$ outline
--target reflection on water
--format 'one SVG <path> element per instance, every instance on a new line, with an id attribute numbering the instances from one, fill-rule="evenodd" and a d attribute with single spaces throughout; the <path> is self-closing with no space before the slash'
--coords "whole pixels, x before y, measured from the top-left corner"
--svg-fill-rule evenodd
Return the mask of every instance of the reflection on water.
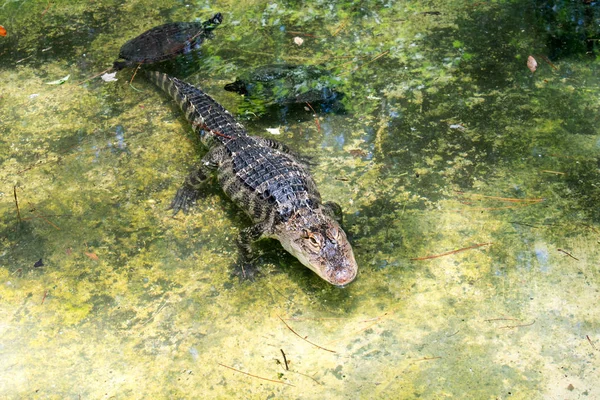
<path id="1" fill-rule="evenodd" d="M 0 9 L 0 23 L 8 32 L 0 41 L 1 106 L 0 177 L 0 393 L 7 398 L 197 397 L 400 398 L 591 398 L 598 397 L 596 360 L 600 350 L 600 315 L 593 306 L 597 301 L 600 228 L 600 163 L 598 49 L 600 10 L 595 2 L 576 1 L 478 2 L 333 2 L 210 2 L 156 4 L 142 1 L 62 2 L 6 1 Z M 344 208 L 344 222 L 360 267 L 359 278 L 343 290 L 327 284 L 269 239 L 259 243 L 261 276 L 256 282 L 240 282 L 229 275 L 237 256 L 235 237 L 250 222 L 214 185 L 191 214 L 172 218 L 167 208 L 178 186 L 204 152 L 176 105 L 131 69 L 118 72 L 116 83 L 89 78 L 110 67 L 122 43 L 150 28 L 171 21 L 202 20 L 221 11 L 225 21 L 200 51 L 161 65 L 162 69 L 203 88 L 243 121 L 252 134 L 272 137 L 266 128 L 279 128 L 277 139 L 313 159 L 312 172 L 326 201 L 336 201 Z M 266 99 L 259 112 L 252 111 L 246 98 L 222 89 L 240 75 L 263 65 L 284 63 L 325 67 L 336 80 L 342 108 L 291 106 Z M 531 55 L 539 66 L 533 75 L 526 64 Z M 69 75 L 62 85 L 45 84 Z"/>

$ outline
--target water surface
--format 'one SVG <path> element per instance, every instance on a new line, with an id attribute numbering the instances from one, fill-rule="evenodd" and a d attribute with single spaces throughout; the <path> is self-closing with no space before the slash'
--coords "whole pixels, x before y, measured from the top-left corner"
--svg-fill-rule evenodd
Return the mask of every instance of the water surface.
<path id="1" fill-rule="evenodd" d="M 230 1 L 167 2 L 133 1 L 59 2 L 6 0 L 0 7 L 0 22 L 9 34 L 0 38 L 0 217 L 0 395 L 9 398 L 518 398 L 599 398 L 600 314 L 598 307 L 600 221 L 599 42 L 600 10 L 597 2 L 549 1 L 443 2 Z M 265 128 L 280 128 L 278 139 L 314 159 L 313 173 L 325 200 L 339 202 L 360 269 L 359 278 L 342 290 L 325 283 L 271 240 L 259 242 L 261 278 L 254 282 L 241 282 L 229 275 L 237 256 L 235 237 L 250 221 L 214 186 L 191 213 L 173 218 L 167 208 L 179 185 L 204 152 L 175 104 L 132 70 L 120 71 L 116 82 L 88 79 L 111 66 L 123 42 L 154 26 L 171 21 L 203 20 L 220 11 L 226 19 L 198 54 L 162 67 L 210 93 L 257 135 L 273 137 Z M 343 94 L 343 112 L 280 107 L 261 108 L 222 88 L 248 69 L 271 63 L 320 65 L 331 70 Z M 538 62 L 535 74 L 526 66 L 529 55 Z M 62 85 L 47 84 L 69 76 Z"/>

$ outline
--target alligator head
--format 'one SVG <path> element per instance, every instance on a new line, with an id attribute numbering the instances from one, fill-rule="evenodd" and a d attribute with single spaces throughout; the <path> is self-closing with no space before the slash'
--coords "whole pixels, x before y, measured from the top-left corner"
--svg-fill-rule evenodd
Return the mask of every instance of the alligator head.
<path id="1" fill-rule="evenodd" d="M 357 275 L 358 269 L 351 246 L 339 223 L 320 208 L 316 209 L 302 208 L 294 213 L 287 221 L 279 223 L 275 228 L 274 237 L 278 239 L 286 250 L 293 255 L 303 264 L 329 283 L 338 286 L 343 286 L 353 281 Z"/>

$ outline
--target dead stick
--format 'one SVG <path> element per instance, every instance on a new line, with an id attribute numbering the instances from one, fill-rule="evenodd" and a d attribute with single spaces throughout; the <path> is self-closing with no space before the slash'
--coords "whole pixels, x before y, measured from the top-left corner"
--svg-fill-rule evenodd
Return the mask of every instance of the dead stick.
<path id="1" fill-rule="evenodd" d="M 340 24 L 340 25 L 332 35 L 332 36 L 336 36 L 346 25 L 346 22 L 345 21 Z"/>
<path id="2" fill-rule="evenodd" d="M 134 71 L 134 72 L 131 79 L 129 83 L 131 85 L 136 75 L 138 70 L 140 69 L 141 65 L 142 64 L 138 64 L 138 65 Z"/>
<path id="3" fill-rule="evenodd" d="M 51 2 L 49 1 L 47 6 L 41 14 L 42 18 L 44 16 L 49 9 L 51 5 Z"/>
<path id="4" fill-rule="evenodd" d="M 303 337 L 296 332 L 279 316 L 278 317 L 286 326 L 290 331 L 303 340 L 314 346 L 318 348 L 329 352 L 336 353 L 336 351 L 324 348 L 306 339 L 306 337 Z"/>
<path id="5" fill-rule="evenodd" d="M 539 54 L 538 56 L 543 59 L 546 63 L 550 65 L 553 69 L 558 70 L 558 67 L 556 66 L 544 55 Z"/>
<path id="6" fill-rule="evenodd" d="M 321 127 L 316 112 L 312 106 L 309 102 L 306 102 L 306 103 L 310 108 L 312 110 L 315 117 L 315 121 L 317 128 L 318 132 L 322 131 L 321 130 Z"/>
<path id="7" fill-rule="evenodd" d="M 475 244 L 475 245 L 467 247 L 454 250 L 440 254 L 428 256 L 413 258 L 409 259 L 414 261 L 427 260 L 441 257 L 472 249 L 493 244 L 493 242 L 489 242 L 487 243 Z"/>
<path id="8" fill-rule="evenodd" d="M 503 201 L 521 203 L 526 202 L 524 203 L 533 202 L 541 202 L 545 200 L 542 198 L 534 198 L 524 199 L 514 198 L 510 198 L 495 196 L 491 196 L 476 194 L 471 194 L 468 196 L 472 197 L 489 199 Z M 467 195 L 467 193 L 459 191 L 455 192 L 462 195 Z"/>
<path id="9" fill-rule="evenodd" d="M 577 261 L 579 261 L 579 259 L 575 257 L 568 252 L 562 249 L 558 248 L 557 251 L 561 252 L 572 258 Z"/>
<path id="10" fill-rule="evenodd" d="M 422 359 L 416 360 L 415 361 L 415 362 L 426 361 L 438 359 L 439 359 L 443 358 L 441 356 L 437 356 L 435 357 L 426 357 Z"/>
<path id="11" fill-rule="evenodd" d="M 79 85 L 80 85 L 86 82 L 96 78 L 106 73 L 107 73 L 112 70 L 112 67 L 103 71 L 98 74 L 84 80 L 76 84 Z"/>
<path id="12" fill-rule="evenodd" d="M 255 378 L 272 382 L 286 385 L 291 386 L 296 386 L 294 385 L 286 382 L 275 380 L 270 379 L 262 377 L 245 372 L 229 366 L 219 363 L 217 363 L 221 366 L 232 370 L 249 376 Z"/>
<path id="13" fill-rule="evenodd" d="M 496 318 L 494 319 L 486 319 L 485 322 L 498 321 L 506 321 L 504 320 L 518 321 L 518 319 L 514 318 Z"/>
<path id="14" fill-rule="evenodd" d="M 499 329 L 511 329 L 520 327 L 524 327 L 533 325 L 536 321 L 535 319 L 532 323 L 519 325 L 506 326 L 498 328 Z"/>
<path id="15" fill-rule="evenodd" d="M 289 368 L 286 356 L 283 350 L 281 349 L 280 348 L 281 353 L 282 353 L 286 369 L 287 370 L 289 371 Z"/>
<path id="16" fill-rule="evenodd" d="M 290 372 L 296 373 L 309 378 L 313 380 L 316 383 L 320 385 L 324 385 L 318 381 L 314 378 L 309 375 L 305 374 L 301 372 L 291 370 L 293 371 Z"/>
<path id="17" fill-rule="evenodd" d="M 17 213 L 17 215 L 19 223 L 23 222 L 22 221 L 19 208 L 17 195 L 16 190 L 16 184 L 13 188 L 13 190 L 15 202 Z"/>
<path id="18" fill-rule="evenodd" d="M 588 341 L 594 350 L 597 350 L 593 343 L 592 342 L 589 336 L 587 334 L 586 337 Z"/>
<path id="19" fill-rule="evenodd" d="M 52 226 L 57 230 L 61 230 L 58 226 L 50 221 L 42 215 L 41 215 L 37 213 L 36 212 L 36 216 L 41 219 L 43 220 Z"/>
<path id="20" fill-rule="evenodd" d="M 47 289 L 45 292 L 42 300 L 41 303 L 43 305 L 48 293 Z"/>
<path id="21" fill-rule="evenodd" d="M 363 67 L 369 64 L 386 55 L 390 53 L 390 50 L 388 50 L 381 53 L 370 60 L 359 66 L 355 68 L 351 71 L 346 71 L 345 73 L 339 74 L 341 75 L 339 76 L 344 75 L 350 72 L 354 72 Z"/>
<path id="22" fill-rule="evenodd" d="M 297 31 L 287 31 L 288 34 L 300 35 L 305 36 L 307 37 L 318 38 L 318 36 Z"/>

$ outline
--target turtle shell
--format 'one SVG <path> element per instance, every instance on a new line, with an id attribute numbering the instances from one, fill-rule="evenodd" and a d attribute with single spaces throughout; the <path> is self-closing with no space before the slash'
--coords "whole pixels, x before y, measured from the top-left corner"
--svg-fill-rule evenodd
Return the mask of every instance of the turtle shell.
<path id="1" fill-rule="evenodd" d="M 268 104 L 282 104 L 301 103 L 317 101 L 329 101 L 335 98 L 337 94 L 334 89 L 337 81 L 326 69 L 316 66 L 291 65 L 287 64 L 276 64 L 260 67 L 238 78 L 235 82 L 225 85 L 224 90 L 235 92 L 253 98 L 260 99 Z"/>
<path id="2" fill-rule="evenodd" d="M 121 48 L 119 54 L 119 58 L 125 61 L 114 61 L 114 68 L 118 70 L 128 67 L 133 67 L 139 64 L 149 64 L 163 61 L 174 58 L 182 54 L 186 54 L 200 46 L 206 38 L 212 38 L 212 31 L 222 22 L 223 18 L 221 13 L 217 13 L 211 18 L 203 23 L 199 22 L 181 22 L 169 23 L 155 27 L 128 41 Z"/>

